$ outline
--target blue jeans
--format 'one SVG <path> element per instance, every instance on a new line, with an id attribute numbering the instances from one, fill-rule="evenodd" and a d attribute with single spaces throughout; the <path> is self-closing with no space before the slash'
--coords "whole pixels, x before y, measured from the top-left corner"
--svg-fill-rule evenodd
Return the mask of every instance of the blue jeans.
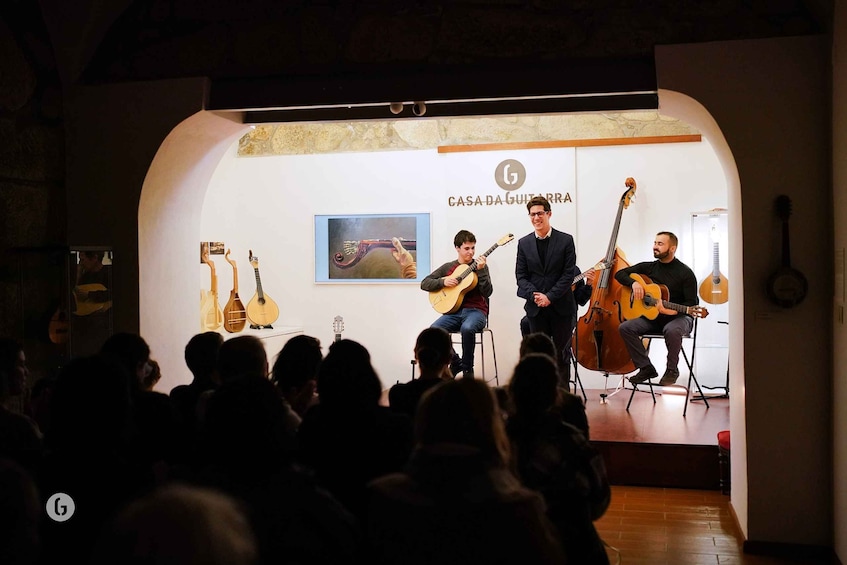
<path id="1" fill-rule="evenodd" d="M 450 333 L 461 333 L 462 343 L 462 367 L 464 372 L 474 371 L 474 358 L 476 339 L 475 334 L 485 328 L 487 321 L 486 315 L 480 310 L 473 308 L 462 308 L 454 314 L 444 314 L 433 323 L 431 327 L 441 328 Z"/>

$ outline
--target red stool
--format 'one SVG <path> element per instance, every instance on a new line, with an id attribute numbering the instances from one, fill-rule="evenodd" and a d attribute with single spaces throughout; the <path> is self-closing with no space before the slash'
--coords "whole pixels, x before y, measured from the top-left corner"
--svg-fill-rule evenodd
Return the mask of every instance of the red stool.
<path id="1" fill-rule="evenodd" d="M 718 446 L 719 450 L 720 486 L 722 494 L 729 495 L 731 490 L 731 478 L 730 465 L 731 461 L 730 456 L 730 430 L 725 430 L 717 433 Z"/>

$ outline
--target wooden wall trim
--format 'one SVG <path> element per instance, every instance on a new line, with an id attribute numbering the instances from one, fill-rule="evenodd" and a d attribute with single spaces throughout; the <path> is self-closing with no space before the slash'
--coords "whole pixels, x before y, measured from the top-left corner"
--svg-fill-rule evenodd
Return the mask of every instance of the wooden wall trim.
<path id="1" fill-rule="evenodd" d="M 623 145 L 637 145 L 646 144 L 702 142 L 701 134 L 640 137 L 594 139 L 555 140 L 520 142 L 512 142 L 477 144 L 459 145 L 443 145 L 437 147 L 437 153 L 453 153 L 487 151 L 537 149 L 559 148 L 570 147 L 589 147 Z"/>

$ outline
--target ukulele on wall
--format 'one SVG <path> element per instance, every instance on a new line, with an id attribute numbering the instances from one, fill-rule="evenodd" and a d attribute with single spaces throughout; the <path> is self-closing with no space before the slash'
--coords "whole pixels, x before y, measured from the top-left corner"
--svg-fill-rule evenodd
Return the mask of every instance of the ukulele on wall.
<path id="1" fill-rule="evenodd" d="M 716 225 L 712 225 L 711 232 L 711 237 L 713 245 L 713 266 L 712 273 L 701 282 L 699 289 L 699 296 L 706 302 L 712 304 L 722 304 L 728 302 L 728 282 L 726 276 L 721 273 L 719 269 L 719 247 L 720 243 Z"/>
<path id="2" fill-rule="evenodd" d="M 256 282 L 256 292 L 247 305 L 246 314 L 250 322 L 251 329 L 272 329 L 272 324 L 278 319 L 279 313 L 279 309 L 277 305 L 263 290 L 259 270 L 258 257 L 253 255 L 252 250 L 250 250 L 249 260 L 254 270 Z"/>
<path id="3" fill-rule="evenodd" d="M 234 333 L 242 331 L 246 324 L 246 311 L 244 305 L 239 296 L 238 291 L 238 279 L 236 262 L 230 258 L 230 251 L 228 248 L 225 254 L 226 261 L 232 266 L 233 274 L 233 287 L 231 291 L 229 299 L 223 310 L 224 320 L 224 328 L 227 332 Z"/>
<path id="4" fill-rule="evenodd" d="M 208 331 L 214 331 L 221 327 L 223 323 L 223 314 L 219 305 L 217 285 L 217 279 L 214 262 L 210 260 L 208 247 L 203 246 L 201 253 L 201 261 L 209 266 L 210 270 L 210 290 L 201 289 L 201 307 L 200 312 L 201 330 Z"/>
<path id="5" fill-rule="evenodd" d="M 777 305 L 787 308 L 795 306 L 804 300 L 808 291 L 808 282 L 804 274 L 790 266 L 790 250 L 788 220 L 791 214 L 792 204 L 790 197 L 781 194 L 775 201 L 776 212 L 782 223 L 782 265 L 767 279 L 766 290 L 768 298 Z"/>

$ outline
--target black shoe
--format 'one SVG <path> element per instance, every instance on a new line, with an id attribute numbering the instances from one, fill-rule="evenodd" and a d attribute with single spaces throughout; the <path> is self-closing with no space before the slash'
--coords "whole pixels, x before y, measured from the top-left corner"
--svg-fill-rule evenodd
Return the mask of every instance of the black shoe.
<path id="1" fill-rule="evenodd" d="M 467 370 L 462 372 L 462 378 L 465 379 L 473 379 L 475 378 L 474 373 L 473 371 L 467 371 Z"/>
<path id="2" fill-rule="evenodd" d="M 676 369 L 672 369 L 668 368 L 664 373 L 659 383 L 660 386 L 669 386 L 675 384 L 679 376 L 679 371 Z"/>
<path id="3" fill-rule="evenodd" d="M 454 378 L 462 371 L 462 364 L 461 359 L 458 355 L 454 354 L 453 358 L 450 364 L 450 369 L 452 374 Z"/>
<path id="4" fill-rule="evenodd" d="M 654 378 L 658 376 L 657 371 L 653 365 L 647 365 L 647 366 L 640 368 L 639 372 L 635 375 L 629 378 L 629 381 L 633 384 L 639 384 Z"/>

